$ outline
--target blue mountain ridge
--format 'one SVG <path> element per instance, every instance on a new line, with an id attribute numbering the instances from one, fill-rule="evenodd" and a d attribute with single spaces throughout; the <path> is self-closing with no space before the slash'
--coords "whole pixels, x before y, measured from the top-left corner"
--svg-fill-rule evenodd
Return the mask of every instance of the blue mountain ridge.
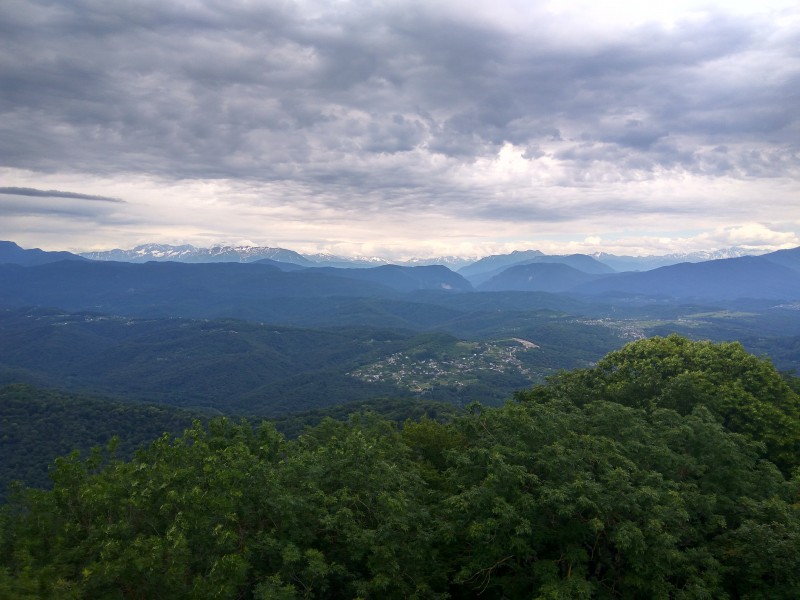
<path id="1" fill-rule="evenodd" d="M 23 266 L 35 266 L 65 260 L 85 261 L 86 259 L 78 255 L 63 251 L 58 251 L 54 252 L 44 251 L 38 248 L 30 249 L 24 249 L 15 243 L 10 241 L 0 241 L 0 264 L 15 264 Z"/>
<path id="2" fill-rule="evenodd" d="M 538 291 L 554 293 L 566 292 L 581 284 L 587 283 L 598 279 L 599 275 L 587 273 L 566 264 L 552 262 L 554 263 L 531 263 L 509 267 L 476 287 L 480 291 Z"/>
<path id="3" fill-rule="evenodd" d="M 440 265 L 416 266 L 385 265 L 363 268 L 314 267 L 271 259 L 252 262 L 209 262 L 205 263 L 155 262 L 140 263 L 86 260 L 74 254 L 23 249 L 12 242 L 1 242 L 0 247 L 0 300 L 6 306 L 43 305 L 100 310 L 109 305 L 168 306 L 170 301 L 199 306 L 205 304 L 228 306 L 242 300 L 255 301 L 259 298 L 370 297 L 392 298 L 405 293 L 424 291 L 473 292 L 475 277 L 486 276 L 477 286 L 478 291 L 537 291 L 555 293 L 646 295 L 699 300 L 772 299 L 800 299 L 800 248 L 778 251 L 756 257 L 747 256 L 665 266 L 650 271 L 609 274 L 609 267 L 587 255 L 546 256 L 536 251 L 514 253 L 483 262 L 483 267 L 496 265 L 498 261 L 520 259 L 516 264 L 472 273 L 473 285 L 462 275 Z"/>
<path id="4" fill-rule="evenodd" d="M 777 263 L 768 255 L 756 257 L 749 256 L 696 263 L 683 263 L 658 268 L 650 271 L 623 273 L 584 283 L 575 287 L 570 291 L 594 295 L 608 293 L 662 296 L 683 299 L 721 299 L 730 300 L 750 298 L 757 299 L 800 299 L 800 271 Z"/>
<path id="5" fill-rule="evenodd" d="M 563 264 L 584 273 L 598 275 L 615 273 L 614 269 L 592 257 L 584 254 L 574 254 L 570 255 L 539 255 L 526 258 L 520 261 L 483 271 L 473 271 L 464 276 L 475 286 L 479 286 L 504 272 L 505 270 L 520 266 L 535 264 Z M 463 275 L 462 271 L 458 272 Z"/>

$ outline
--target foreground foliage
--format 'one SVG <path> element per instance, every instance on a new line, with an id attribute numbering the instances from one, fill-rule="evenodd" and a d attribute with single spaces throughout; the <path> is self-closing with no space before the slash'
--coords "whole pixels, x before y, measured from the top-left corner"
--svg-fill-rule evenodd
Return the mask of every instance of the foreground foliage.
<path id="1" fill-rule="evenodd" d="M 56 461 L 53 492 L 24 491 L 4 509 L 0 542 L 0 598 L 497 598 L 800 598 L 800 483 L 797 446 L 789 438 L 798 422 L 798 398 L 769 364 L 744 354 L 739 346 L 702 344 L 669 337 L 634 343 L 591 370 L 573 372 L 518 396 L 517 401 L 495 410 L 476 406 L 446 425 L 427 419 L 398 426 L 375 416 L 355 416 L 348 424 L 326 420 L 290 442 L 267 423 L 256 428 L 222 419 L 194 426 L 177 439 L 166 435 L 128 461 L 115 460 L 112 448 L 83 459 L 74 454 Z"/>
<path id="2" fill-rule="evenodd" d="M 48 471 L 56 458 L 76 449 L 85 454 L 95 447 L 104 447 L 115 437 L 120 438 L 115 456 L 126 460 L 132 458 L 136 450 L 150 444 L 167 432 L 178 435 L 192 425 L 194 420 L 208 421 L 212 415 L 188 411 L 166 405 L 124 403 L 100 397 L 92 397 L 18 384 L 0 387 L 0 505 L 6 500 L 9 487 L 12 482 L 43 489 L 53 487 Z M 367 401 L 359 401 L 311 411 L 296 413 L 272 420 L 277 430 L 290 439 L 298 437 L 308 427 L 317 425 L 327 417 L 346 422 L 350 415 L 357 412 L 372 412 L 399 424 L 409 418 L 417 420 L 425 416 L 438 421 L 448 421 L 462 410 L 450 404 L 408 399 L 377 398 Z"/>

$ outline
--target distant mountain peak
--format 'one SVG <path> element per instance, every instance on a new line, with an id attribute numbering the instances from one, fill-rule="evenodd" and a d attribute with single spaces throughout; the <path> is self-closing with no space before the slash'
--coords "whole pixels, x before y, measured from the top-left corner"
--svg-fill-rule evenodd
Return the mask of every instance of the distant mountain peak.
<path id="1" fill-rule="evenodd" d="M 544 255 L 540 250 L 515 250 L 508 254 L 486 256 L 470 264 L 458 269 L 459 273 L 466 277 L 473 275 L 477 273 L 485 272 L 519 263 L 527 259 L 533 259 Z"/>
<path id="2" fill-rule="evenodd" d="M 0 241 L 0 263 L 14 264 L 24 266 L 32 266 L 45 264 L 65 260 L 86 260 L 80 256 L 64 251 L 54 251 L 56 252 L 45 251 L 38 248 L 28 249 L 24 249 L 14 242 L 10 241 Z"/>
<path id="3" fill-rule="evenodd" d="M 687 262 L 695 263 L 721 259 L 736 258 L 747 256 L 759 256 L 767 253 L 768 251 L 737 246 L 704 251 L 674 253 L 663 255 L 652 255 L 636 256 L 618 255 L 602 252 L 592 253 L 593 257 L 619 271 L 646 271 L 661 267 Z"/>
<path id="4" fill-rule="evenodd" d="M 91 260 L 129 262 L 168 261 L 194 263 L 213 262 L 253 262 L 263 259 L 269 259 L 281 262 L 295 263 L 308 266 L 312 263 L 296 252 L 281 248 L 246 246 L 234 246 L 222 244 L 214 245 L 208 248 L 199 248 L 189 244 L 175 246 L 166 244 L 151 243 L 139 245 L 129 250 L 114 249 L 109 251 L 89 252 L 80 255 Z"/>
<path id="5" fill-rule="evenodd" d="M 613 268 L 586 254 L 554 255 L 547 255 L 537 250 L 515 251 L 509 254 L 487 257 L 462 268 L 458 272 L 465 277 L 474 285 L 481 285 L 508 269 L 516 266 L 527 265 L 535 263 L 558 263 L 566 265 L 588 274 L 595 274 L 614 273 Z"/>

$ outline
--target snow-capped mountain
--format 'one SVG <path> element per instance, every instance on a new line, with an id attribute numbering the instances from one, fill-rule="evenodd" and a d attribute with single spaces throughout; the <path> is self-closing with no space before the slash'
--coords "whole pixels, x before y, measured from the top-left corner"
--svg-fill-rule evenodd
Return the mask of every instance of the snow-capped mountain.
<path id="1" fill-rule="evenodd" d="M 80 253 L 81 256 L 93 260 L 129 262 L 143 262 L 151 260 L 170 260 L 179 261 L 196 250 L 193 246 L 189 245 L 173 246 L 161 244 L 146 244 L 137 246 L 129 250 L 115 249 L 107 251 L 102 251 L 86 252 Z"/>
<path id="2" fill-rule="evenodd" d="M 316 253 L 303 255 L 308 260 L 312 262 L 316 266 L 343 267 L 347 268 L 362 267 L 373 267 L 380 266 L 392 263 L 390 260 L 379 257 L 361 256 L 345 257 L 329 253 Z"/>
<path id="3" fill-rule="evenodd" d="M 396 264 L 411 266 L 420 266 L 441 265 L 445 266 L 454 271 L 455 271 L 478 260 L 481 257 L 475 256 L 470 257 L 454 256 L 437 256 L 439 257 L 421 258 L 413 258 L 402 261 L 397 261 Z"/>
<path id="4" fill-rule="evenodd" d="M 766 250 L 759 250 L 741 247 L 732 247 L 708 251 L 700 251 L 688 253 L 675 253 L 666 255 L 646 256 L 621 256 L 602 252 L 598 252 L 591 255 L 596 259 L 608 265 L 619 272 L 630 271 L 645 271 L 657 268 L 686 262 L 693 263 L 703 262 L 711 260 L 761 255 L 770 251 Z"/>
<path id="5" fill-rule="evenodd" d="M 116 249 L 108 251 L 80 253 L 83 257 L 93 260 L 130 262 L 167 261 L 197 263 L 206 262 L 251 262 L 265 258 L 282 262 L 290 262 L 307 266 L 315 264 L 296 252 L 282 248 L 220 245 L 207 248 L 198 248 L 191 245 L 185 245 L 175 246 L 163 244 L 143 244 L 129 250 Z"/>
<path id="6" fill-rule="evenodd" d="M 499 269 L 521 261 L 548 257 L 536 250 L 517 251 L 504 255 L 495 255 L 481 258 L 473 257 L 446 256 L 395 260 L 374 256 L 360 256 L 348 257 L 327 253 L 303 254 L 284 248 L 219 244 L 208 248 L 199 248 L 192 245 L 144 244 L 129 250 L 117 249 L 106 251 L 80 253 L 80 256 L 93 260 L 126 262 L 169 261 L 193 263 L 218 262 L 252 262 L 265 259 L 311 267 L 365 268 L 391 264 L 407 266 L 443 265 L 466 276 L 473 271 L 481 271 L 491 266 Z M 700 262 L 718 259 L 764 254 L 764 252 L 740 247 L 734 247 L 719 250 L 654 256 L 621 256 L 601 252 L 595 253 L 590 256 L 617 271 L 645 271 L 682 262 Z"/>
<path id="7" fill-rule="evenodd" d="M 218 245 L 208 248 L 199 248 L 192 245 L 144 244 L 129 250 L 116 249 L 108 251 L 84 252 L 79 255 L 92 260 L 128 262 L 168 261 L 193 263 L 212 262 L 252 262 L 263 259 L 292 263 L 304 266 L 350 268 L 364 268 L 392 264 L 412 266 L 444 265 L 453 270 L 473 262 L 477 257 L 463 257 L 449 256 L 429 258 L 416 258 L 400 261 L 374 256 L 358 256 L 346 257 L 329 253 L 301 254 L 291 250 L 277 247 Z"/>

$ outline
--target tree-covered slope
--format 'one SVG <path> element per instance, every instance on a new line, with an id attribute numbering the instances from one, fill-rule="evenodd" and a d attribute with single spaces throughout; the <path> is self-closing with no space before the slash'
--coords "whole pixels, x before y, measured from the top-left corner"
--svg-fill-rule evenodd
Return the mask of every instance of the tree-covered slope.
<path id="1" fill-rule="evenodd" d="M 715 300 L 733 300 L 745 298 L 795 300 L 800 298 L 800 271 L 763 257 L 744 256 L 736 258 L 713 260 L 697 263 L 682 263 L 658 268 L 650 271 L 634 273 L 620 273 L 575 286 L 572 291 L 589 294 L 603 294 L 612 292 L 620 294 L 664 296 L 678 299 Z"/>
<path id="2" fill-rule="evenodd" d="M 391 264 L 368 268 L 348 268 L 320 267 L 308 269 L 308 273 L 323 273 L 327 275 L 348 278 L 361 281 L 367 281 L 384 285 L 393 289 L 404 292 L 419 290 L 439 290 L 467 292 L 472 290 L 472 285 L 462 276 L 441 265 L 411 266 L 403 266 Z"/>
<path id="3" fill-rule="evenodd" d="M 0 241 L 0 264 L 12 264 L 22 266 L 32 266 L 67 260 L 85 261 L 86 259 L 78 255 L 63 251 L 53 252 L 44 251 L 38 248 L 32 249 L 23 249 L 15 243 L 10 241 Z"/>
<path id="4" fill-rule="evenodd" d="M 788 474 L 800 464 L 796 448 L 771 446 L 760 437 L 797 426 L 796 396 L 766 363 L 738 359 L 738 348 L 658 340 L 632 344 L 597 370 L 559 379 L 497 410 L 477 406 L 449 423 L 407 422 L 402 428 L 376 417 L 361 416 L 348 423 L 324 422 L 289 442 L 268 423 L 256 428 L 220 420 L 192 428 L 179 438 L 163 437 L 129 461 L 68 457 L 56 462 L 53 491 L 23 494 L 6 507 L 0 524 L 0 597 L 197 598 L 614 598 L 764 598 L 788 600 L 800 597 L 800 481 L 783 473 L 770 459 L 778 458 Z M 730 383 L 738 413 L 760 414 L 764 404 L 774 404 L 780 419 L 767 418 L 763 427 L 743 431 L 709 396 L 689 394 L 683 406 L 636 399 L 635 388 L 647 395 L 655 383 L 677 386 L 686 370 L 710 381 Z"/>
<path id="5" fill-rule="evenodd" d="M 686 415 L 700 406 L 709 411 L 730 431 L 743 434 L 765 445 L 767 457 L 788 472 L 798 464 L 800 453 L 800 400 L 794 390 L 778 372 L 769 360 L 751 355 L 738 343 L 693 342 L 676 334 L 664 338 L 658 337 L 632 343 L 617 351 L 611 352 L 593 368 L 563 373 L 548 383 L 517 394 L 518 399 L 535 400 L 546 399 L 566 399 L 578 406 L 601 400 L 649 410 L 664 408 Z"/>
<path id="6" fill-rule="evenodd" d="M 261 303 L 294 298 L 358 297 L 392 297 L 398 293 L 386 285 L 307 271 L 285 272 L 269 264 L 211 263 L 194 264 L 149 262 L 144 264 L 86 261 L 61 261 L 38 266 L 0 265 L 0 305 L 12 307 L 31 306 L 57 307 L 70 310 L 94 310 L 117 314 L 159 316 L 214 316 L 231 313 L 232 307 L 256 309 Z"/>
<path id="7" fill-rule="evenodd" d="M 482 289 L 499 289 L 496 286 L 489 288 L 484 285 L 491 280 L 502 281 L 507 278 L 502 276 L 508 269 L 517 269 L 523 266 L 529 266 L 537 264 L 557 264 L 569 267 L 584 275 L 592 274 L 599 275 L 615 273 L 614 269 L 590 256 L 582 254 L 575 254 L 571 255 L 552 255 L 530 256 L 518 262 L 508 264 L 489 270 L 472 273 L 466 277 L 473 285 Z M 571 281 L 573 286 L 588 279 Z M 526 289 L 524 288 L 501 288 L 505 289 Z M 474 268 L 479 263 L 475 263 Z"/>
<path id="8" fill-rule="evenodd" d="M 139 319 L 41 309 L 0 310 L 0 384 L 19 383 L 119 396 L 129 400 L 159 402 L 189 408 L 213 409 L 226 414 L 274 416 L 371 398 L 412 396 L 464 405 L 477 398 L 490 405 L 503 402 L 515 390 L 529 385 L 557 369 L 592 363 L 621 342 L 609 329 L 574 322 L 571 317 L 531 312 L 514 317 L 466 315 L 459 328 L 482 327 L 499 334 L 500 339 L 466 343 L 447 333 L 418 333 L 370 327 L 300 328 L 229 319 L 200 320 L 169 318 Z M 514 338 L 533 338 L 538 348 L 527 348 Z"/>
<path id="9" fill-rule="evenodd" d="M 557 263 L 533 263 L 510 267 L 480 284 L 477 288 L 482 291 L 535 291 L 555 293 L 568 291 L 581 284 L 597 279 L 599 275 L 592 275 L 565 264 Z"/>
<path id="10" fill-rule="evenodd" d="M 131 400 L 158 402 L 184 407 L 210 409 L 225 413 L 276 415 L 352 400 L 399 394 L 398 388 L 389 383 L 368 384 L 347 375 L 349 369 L 407 346 L 409 334 L 367 328 L 301 329 L 230 320 L 138 319 L 36 310 L 0 313 L 0 383 L 24 382 L 35 385 L 114 395 Z"/>
<path id="11" fill-rule="evenodd" d="M 0 502 L 4 498 L 9 484 L 15 480 L 33 487 L 50 487 L 48 469 L 56 458 L 77 449 L 84 454 L 96 446 L 106 446 L 113 437 L 119 437 L 118 456 L 126 458 L 132 457 L 134 450 L 149 444 L 166 432 L 179 434 L 192 424 L 194 419 L 208 417 L 167 406 L 114 402 L 103 398 L 89 397 L 52 390 L 39 389 L 23 385 L 11 385 L 0 388 Z"/>

